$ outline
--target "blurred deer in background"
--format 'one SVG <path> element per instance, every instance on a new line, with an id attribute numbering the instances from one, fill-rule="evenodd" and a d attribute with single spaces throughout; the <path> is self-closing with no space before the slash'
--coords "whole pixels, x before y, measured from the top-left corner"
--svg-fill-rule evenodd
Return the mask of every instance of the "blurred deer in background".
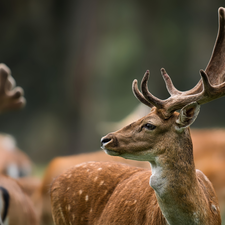
<path id="1" fill-rule="evenodd" d="M 14 178 L 29 176 L 32 174 L 33 164 L 29 157 L 22 151 L 17 147 L 16 141 L 14 137 L 8 134 L 6 134 L 0 133 L 0 173 L 3 174 L 7 175 Z"/>
<path id="2" fill-rule="evenodd" d="M 189 127 L 197 117 L 201 105 L 221 97 L 225 95 L 224 73 L 225 45 L 224 35 L 225 31 L 225 8 L 219 8 L 219 30 L 213 53 L 209 63 L 205 71 L 200 70 L 201 78 L 196 87 L 184 92 L 178 91 L 173 85 L 169 76 L 163 68 L 161 72 L 171 97 L 165 100 L 158 99 L 148 91 L 147 84 L 149 77 L 149 71 L 145 73 L 141 85 L 142 94 L 138 89 L 136 79 L 133 83 L 133 92 L 140 101 L 151 108 L 150 113 L 137 121 L 115 132 L 109 134 L 101 139 L 101 145 L 107 154 L 134 160 L 150 162 L 152 171 L 111 162 L 93 162 L 85 163 L 75 166 L 56 178 L 51 187 L 51 198 L 53 217 L 55 224 L 105 224 L 109 225 L 124 224 L 197 224 L 211 225 L 221 224 L 220 212 L 217 198 L 211 183 L 201 171 L 195 169 L 192 144 Z"/>
<path id="3" fill-rule="evenodd" d="M 194 159 L 196 168 L 201 170 L 209 179 L 212 183 L 218 197 L 220 207 L 222 216 L 225 216 L 225 178 L 224 174 L 225 168 L 225 129 L 191 129 L 191 136 L 193 141 L 194 151 Z"/>
<path id="4" fill-rule="evenodd" d="M 32 163 L 28 156 L 17 148 L 15 139 L 10 135 L 4 134 L 0 134 L 0 173 L 6 174 L 13 177 L 17 177 L 31 175 L 32 167 Z M 10 69 L 4 64 L 0 64 L 0 113 L 21 108 L 25 105 L 25 99 L 23 96 L 23 89 L 20 87 L 15 87 L 15 81 L 11 75 Z"/>
<path id="5" fill-rule="evenodd" d="M 3 176 L 5 175 L 0 175 L 0 211 L 3 222 L 3 224 L 12 225 L 18 224 L 19 225 L 37 225 L 39 224 L 36 212 L 33 204 L 29 196 L 23 191 L 18 183 L 13 179 L 9 177 Z"/>
<path id="6" fill-rule="evenodd" d="M 0 214 L 3 224 L 12 225 L 18 224 L 19 225 L 37 225 L 39 224 L 33 203 L 26 193 L 22 189 L 26 190 L 23 181 L 16 182 L 18 181 L 14 179 L 1 174 L 0 177 Z M 11 75 L 9 68 L 5 64 L 0 64 L 0 112 L 5 112 L 10 110 L 14 110 L 22 108 L 25 104 L 25 99 L 23 96 L 23 90 L 19 87 L 15 87 L 15 82 Z M 2 140 L 0 138 L 0 147 L 4 149 L 3 151 L 1 148 L 0 154 L 3 153 L 0 160 L 4 160 L 11 163 L 8 164 L 4 161 L 0 161 L 0 167 L 2 171 L 12 171 L 8 174 L 18 175 L 17 168 L 8 170 L 9 165 L 16 162 L 21 161 L 20 163 L 29 166 L 29 161 L 24 154 L 23 154 L 18 150 L 13 150 L 15 147 L 15 143 L 13 142 L 11 137 L 6 135 L 7 136 L 1 136 Z M 3 170 L 3 163 L 7 164 Z M 18 156 L 19 159 L 14 159 Z"/>

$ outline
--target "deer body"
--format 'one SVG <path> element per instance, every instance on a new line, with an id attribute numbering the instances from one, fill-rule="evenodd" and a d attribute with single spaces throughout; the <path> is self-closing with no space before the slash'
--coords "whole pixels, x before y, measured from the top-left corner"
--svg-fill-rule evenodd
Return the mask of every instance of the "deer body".
<path id="1" fill-rule="evenodd" d="M 224 158 L 225 146 L 225 139 L 224 141 L 225 131 L 222 129 L 191 129 L 191 134 L 194 150 L 194 159 L 196 168 L 202 171 L 209 179 L 212 183 L 218 197 L 220 208 L 221 214 L 224 210 L 224 198 L 225 194 L 223 190 L 224 190 L 225 180 L 224 174 L 225 168 Z M 50 198 L 49 193 L 49 188 L 53 180 L 71 167 L 79 164 L 84 162 L 93 161 L 114 161 L 144 168 L 150 168 L 150 163 L 143 161 L 127 160 L 121 157 L 111 156 L 107 154 L 103 151 L 95 151 L 97 152 L 86 153 L 82 154 L 58 157 L 54 158 L 49 164 L 45 172 L 40 186 L 35 192 L 34 198 L 35 206 L 37 206 L 39 218 L 41 218 L 43 224 L 53 224 Z M 132 122 L 129 118 L 124 120 L 128 122 Z M 120 126 L 126 122 L 124 122 L 119 126 L 116 127 L 122 127 Z M 136 115 L 136 117 L 141 118 L 140 116 Z M 148 114 L 143 112 L 143 115 Z M 133 115 L 132 118 L 136 118 Z"/>
<path id="2" fill-rule="evenodd" d="M 58 177 L 53 183 L 50 191 L 51 197 L 53 217 L 56 225 L 70 225 L 75 224 L 84 225 L 88 224 L 103 225 L 133 224 L 160 225 L 164 224 L 171 225 L 221 225 L 220 212 L 216 195 L 211 183 L 201 171 L 196 171 L 193 156 L 193 150 L 189 127 L 197 118 L 201 105 L 225 95 L 224 69 L 225 49 L 225 8 L 219 8 L 219 30 L 215 46 L 210 61 L 205 70 L 200 70 L 201 78 L 195 87 L 187 91 L 181 92 L 174 87 L 171 79 L 164 69 L 160 69 L 170 97 L 164 100 L 159 99 L 149 92 L 148 88 L 149 70 L 145 73 L 141 83 L 141 92 L 138 88 L 137 80 L 134 80 L 132 87 L 135 96 L 144 104 L 152 108 L 149 114 L 121 129 L 105 136 L 101 140 L 101 146 L 107 154 L 140 161 L 148 161 L 151 166 L 152 172 L 141 169 L 110 163 L 96 163 L 79 165 Z M 101 190 L 103 184 L 105 189 Z"/>
<path id="3" fill-rule="evenodd" d="M 140 168 L 135 168 L 128 165 L 111 162 L 88 162 L 76 166 L 72 168 L 55 180 L 52 189 L 52 198 L 54 198 L 53 212 L 55 224 L 91 224 L 95 225 L 106 224 L 144 224 L 146 209 L 136 207 L 141 204 L 141 198 L 147 197 L 143 194 L 143 190 L 147 193 L 149 198 L 146 198 L 145 201 L 151 201 L 154 191 L 149 185 L 149 179 L 151 171 Z M 84 185 L 80 182 L 80 179 L 70 180 L 71 176 L 76 176 L 76 178 L 81 178 L 84 174 L 88 176 L 89 182 Z M 70 197 L 71 195 L 71 202 L 68 201 L 66 206 L 63 201 L 64 196 L 59 194 L 66 191 Z M 66 182 L 66 185 L 61 186 L 61 182 Z M 158 208 L 156 199 L 155 198 L 155 203 Z M 135 184 L 135 191 L 132 190 Z M 129 216 L 123 216 L 129 213 Z M 134 219 L 134 216 L 139 216 Z M 140 189 L 139 192 L 136 187 Z M 126 182 L 128 178 L 129 182 Z"/>
<path id="4" fill-rule="evenodd" d="M 105 143 L 107 147 L 105 151 L 110 154 L 138 160 L 145 160 L 150 162 L 152 171 L 143 169 L 110 162 L 100 162 L 81 164 L 72 168 L 57 178 L 53 183 L 51 190 L 52 206 L 56 225 L 63 224 L 96 224 L 101 225 L 105 224 L 109 225 L 124 224 L 176 224 L 221 224 L 218 203 L 214 190 L 209 180 L 199 171 L 195 171 L 193 156 L 193 152 L 189 129 L 187 129 L 183 132 L 176 131 L 173 125 L 176 116 L 168 123 L 161 120 L 154 109 L 150 114 L 136 122 L 112 134 L 107 135 L 104 139 L 113 140 Z M 145 128 L 143 128 L 142 134 L 138 133 L 136 135 L 132 132 L 134 127 L 141 127 L 147 121 L 154 120 L 154 124 L 158 123 L 156 134 L 146 142 L 143 136 Z M 136 142 L 141 143 L 140 148 L 131 145 Z M 65 195 L 61 193 L 65 193 L 71 198 L 65 200 Z M 171 146 L 171 139 L 178 140 Z M 82 182 L 82 177 L 86 177 L 85 183 Z M 127 139 L 134 140 L 127 143 Z M 126 136 L 122 135 L 126 130 Z"/>

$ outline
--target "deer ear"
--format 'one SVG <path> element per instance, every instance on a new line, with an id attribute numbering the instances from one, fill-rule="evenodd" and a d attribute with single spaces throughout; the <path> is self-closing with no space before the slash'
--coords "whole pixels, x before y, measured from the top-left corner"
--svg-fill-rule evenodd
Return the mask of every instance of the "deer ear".
<path id="1" fill-rule="evenodd" d="M 183 107 L 180 111 L 180 113 L 177 120 L 176 121 L 176 126 L 177 130 L 181 131 L 185 128 L 190 126 L 195 120 L 197 117 L 200 110 L 200 106 L 197 102 L 193 102 Z"/>

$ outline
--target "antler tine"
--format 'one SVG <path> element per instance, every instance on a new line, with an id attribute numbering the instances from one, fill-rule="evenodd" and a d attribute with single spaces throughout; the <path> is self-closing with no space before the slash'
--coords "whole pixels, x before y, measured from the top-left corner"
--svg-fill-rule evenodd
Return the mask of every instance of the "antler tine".
<path id="1" fill-rule="evenodd" d="M 161 73 L 165 82 L 167 89 L 171 96 L 173 95 L 177 95 L 182 93 L 181 92 L 175 88 L 170 77 L 167 73 L 165 69 L 163 67 L 161 70 Z"/>
<path id="2" fill-rule="evenodd" d="M 225 79 L 225 62 L 224 64 L 225 58 L 225 8 L 220 7 L 218 11 L 218 15 L 219 25 L 217 37 L 214 47 L 212 55 L 210 60 L 205 70 L 206 74 L 207 74 L 212 85 L 217 85 L 224 81 Z"/>
<path id="3" fill-rule="evenodd" d="M 15 87 L 15 81 L 11 75 L 10 73 L 11 73 L 10 69 L 4 64 L 0 64 L 0 112 L 11 110 L 19 109 L 23 107 L 25 104 L 25 98 L 23 97 L 24 93 L 22 88 L 20 87 Z"/>
<path id="4" fill-rule="evenodd" d="M 212 53 L 211 57 L 205 71 L 208 77 L 211 84 L 213 85 L 217 85 L 225 81 L 225 63 L 224 65 L 225 57 L 225 8 L 220 7 L 218 11 L 218 17 L 219 23 L 217 36 Z M 192 95 L 198 93 L 200 93 L 203 89 L 203 85 L 202 80 L 200 80 L 195 87 L 190 90 L 183 92 L 183 95 Z"/>
<path id="5" fill-rule="evenodd" d="M 202 79 L 204 87 L 203 91 L 202 92 L 200 95 L 199 99 L 197 100 L 198 104 L 204 104 L 220 97 L 224 96 L 225 94 L 225 82 L 222 83 L 218 85 L 213 85 L 211 84 L 208 76 L 206 72 L 202 70 L 200 72 Z"/>
<path id="6" fill-rule="evenodd" d="M 201 76 L 201 79 L 195 87 L 190 90 L 183 92 L 181 92 L 179 97 L 177 101 L 181 101 L 185 102 L 190 101 L 196 101 L 200 104 L 203 104 L 213 100 L 214 99 L 224 96 L 224 92 L 225 70 L 225 62 L 224 64 L 225 58 L 225 8 L 220 7 L 218 11 L 219 26 L 216 40 L 211 57 L 205 71 L 201 70 L 200 72 Z M 171 105 L 168 111 L 173 111 L 180 108 L 177 106 Z"/>
<path id="7" fill-rule="evenodd" d="M 150 73 L 148 69 L 145 73 L 141 83 L 141 88 L 143 95 L 148 102 L 149 102 L 157 108 L 160 109 L 162 109 L 164 105 L 162 100 L 159 99 L 154 96 L 149 92 L 148 87 L 148 81 Z"/>
<path id="8" fill-rule="evenodd" d="M 164 111 L 163 115 L 166 117 L 169 117 L 171 112 L 179 108 L 176 101 L 177 97 L 183 97 L 183 92 L 177 90 L 174 86 L 171 79 L 167 73 L 166 72 L 164 68 L 162 68 L 161 71 L 163 77 L 166 84 L 167 89 L 171 96 L 168 99 L 164 100 L 159 99 L 151 94 L 148 89 L 148 81 L 150 74 L 149 70 L 146 71 L 143 78 L 141 83 L 141 87 L 142 93 L 139 91 L 138 87 L 138 83 L 136 79 L 133 81 L 132 88 L 133 92 L 137 99 L 138 99 L 143 103 L 151 108 L 154 106 L 158 109 L 160 109 Z M 185 99 L 181 100 L 184 101 L 184 100 Z"/>
<path id="9" fill-rule="evenodd" d="M 135 96 L 139 101 L 151 108 L 154 106 L 155 105 L 153 105 L 144 98 L 143 94 L 139 91 L 138 86 L 138 81 L 135 79 L 132 84 L 132 89 Z"/>
<path id="10" fill-rule="evenodd" d="M 166 100 L 165 101 L 165 105 L 166 113 L 169 114 L 174 111 L 180 109 L 186 105 L 192 102 L 196 102 L 200 105 L 204 104 L 211 101 L 221 97 L 225 95 L 225 81 L 221 84 L 217 85 L 212 85 L 206 72 L 202 70 L 200 71 L 203 90 L 201 92 L 191 95 L 187 95 L 186 92 L 180 92 L 180 94 L 173 96 L 172 96 Z"/>

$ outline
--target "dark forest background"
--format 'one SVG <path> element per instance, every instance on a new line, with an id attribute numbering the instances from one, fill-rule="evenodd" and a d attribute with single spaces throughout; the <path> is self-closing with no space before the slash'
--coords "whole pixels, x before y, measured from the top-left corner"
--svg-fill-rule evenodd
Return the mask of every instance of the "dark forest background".
<path id="1" fill-rule="evenodd" d="M 98 150 L 100 145 L 100 137 L 106 134 L 97 128 L 102 122 L 120 120 L 130 113 L 138 104 L 132 93 L 131 88 L 132 81 L 136 78 L 140 81 L 145 71 L 149 69 L 151 73 L 149 88 L 155 96 L 166 99 L 168 95 L 159 69 L 164 67 L 170 75 L 176 87 L 181 90 L 191 89 L 200 79 L 199 70 L 205 68 L 210 57 L 217 34 L 218 24 L 218 18 L 217 11 L 220 6 L 225 6 L 225 2 L 221 0 L 187 1 L 170 0 L 144 1 L 123 0 L 119 1 L 87 0 L 0 0 L 0 61 L 9 66 L 18 86 L 23 87 L 27 101 L 27 106 L 23 110 L 0 115 L 0 122 L 1 126 L 0 131 L 12 134 L 16 137 L 19 147 L 29 154 L 36 163 L 46 163 L 52 158 L 59 155 L 65 155 Z M 201 112 L 193 127 L 225 127 L 225 98 L 201 106 Z"/>

